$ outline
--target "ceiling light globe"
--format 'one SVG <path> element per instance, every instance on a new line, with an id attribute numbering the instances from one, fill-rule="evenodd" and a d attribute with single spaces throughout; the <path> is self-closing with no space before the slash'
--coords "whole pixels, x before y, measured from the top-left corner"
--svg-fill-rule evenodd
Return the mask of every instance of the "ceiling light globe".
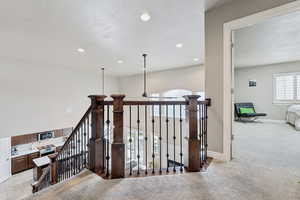
<path id="1" fill-rule="evenodd" d="M 86 51 L 82 48 L 78 48 L 77 51 L 81 53 L 85 52 Z"/>
<path id="2" fill-rule="evenodd" d="M 177 48 L 182 48 L 183 46 L 183 44 L 181 43 L 179 43 L 177 44 L 176 45 Z"/>
<path id="3" fill-rule="evenodd" d="M 145 22 L 149 21 L 151 18 L 151 16 L 147 13 L 143 13 L 140 17 L 141 20 Z"/>

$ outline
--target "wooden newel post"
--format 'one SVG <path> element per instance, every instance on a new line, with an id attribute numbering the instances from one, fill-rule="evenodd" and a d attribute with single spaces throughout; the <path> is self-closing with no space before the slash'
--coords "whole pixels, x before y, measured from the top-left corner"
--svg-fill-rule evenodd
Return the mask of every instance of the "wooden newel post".
<path id="1" fill-rule="evenodd" d="M 113 131 L 113 139 L 111 157 L 112 157 L 111 164 L 111 177 L 114 178 L 124 178 L 125 176 L 125 145 L 123 139 L 123 109 L 123 100 L 125 97 L 125 95 L 110 95 L 113 99 L 113 122 L 114 126 Z"/>
<path id="2" fill-rule="evenodd" d="M 201 168 L 200 167 L 200 142 L 198 138 L 198 130 L 197 107 L 199 95 L 188 95 L 184 97 L 188 103 L 187 107 L 186 112 L 186 119 L 188 131 L 188 151 L 187 149 L 188 157 L 187 170 L 191 172 L 199 172 Z"/>
<path id="3" fill-rule="evenodd" d="M 49 156 L 48 156 L 50 160 L 50 180 L 51 184 L 56 184 L 57 182 L 57 158 L 56 160 L 57 156 L 57 153 Z"/>
<path id="4" fill-rule="evenodd" d="M 94 172 L 97 173 L 103 173 L 105 169 L 105 149 L 106 143 L 105 145 L 104 130 L 104 99 L 107 97 L 103 95 L 90 95 L 89 97 L 91 100 L 91 137 L 89 147 L 89 169 Z"/>

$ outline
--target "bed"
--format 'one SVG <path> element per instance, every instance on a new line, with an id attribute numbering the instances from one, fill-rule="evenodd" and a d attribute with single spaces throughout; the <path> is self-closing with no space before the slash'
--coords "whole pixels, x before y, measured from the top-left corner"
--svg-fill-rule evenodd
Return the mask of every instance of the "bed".
<path id="1" fill-rule="evenodd" d="M 288 108 L 287 113 L 287 122 L 295 126 L 296 130 L 300 131 L 300 104 L 298 105 L 292 105 Z"/>

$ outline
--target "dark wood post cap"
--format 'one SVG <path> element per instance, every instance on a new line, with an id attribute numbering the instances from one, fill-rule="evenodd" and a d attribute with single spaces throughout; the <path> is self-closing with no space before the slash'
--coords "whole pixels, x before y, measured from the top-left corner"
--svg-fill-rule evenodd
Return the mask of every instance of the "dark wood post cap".
<path id="1" fill-rule="evenodd" d="M 187 101 L 192 100 L 197 100 L 202 96 L 198 95 L 186 95 L 182 97 Z"/>
<path id="2" fill-rule="evenodd" d="M 55 153 L 48 156 L 48 158 L 52 161 L 50 162 L 54 162 L 56 159 L 58 155 L 58 153 Z"/>
<path id="3" fill-rule="evenodd" d="M 102 95 L 90 95 L 88 96 L 91 100 L 102 101 L 108 96 Z"/>
<path id="4" fill-rule="evenodd" d="M 122 94 L 113 94 L 112 93 L 111 98 L 116 99 L 124 99 L 126 95 Z"/>
<path id="5" fill-rule="evenodd" d="M 206 100 L 207 102 L 207 106 L 211 106 L 211 98 L 207 98 Z"/>

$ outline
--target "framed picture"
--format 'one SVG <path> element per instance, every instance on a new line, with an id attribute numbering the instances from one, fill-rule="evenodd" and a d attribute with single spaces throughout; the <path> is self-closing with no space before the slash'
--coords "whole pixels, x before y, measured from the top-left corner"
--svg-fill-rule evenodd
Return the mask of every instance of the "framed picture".
<path id="1" fill-rule="evenodd" d="M 249 80 L 249 87 L 256 87 L 257 83 L 256 84 L 256 80 Z"/>

